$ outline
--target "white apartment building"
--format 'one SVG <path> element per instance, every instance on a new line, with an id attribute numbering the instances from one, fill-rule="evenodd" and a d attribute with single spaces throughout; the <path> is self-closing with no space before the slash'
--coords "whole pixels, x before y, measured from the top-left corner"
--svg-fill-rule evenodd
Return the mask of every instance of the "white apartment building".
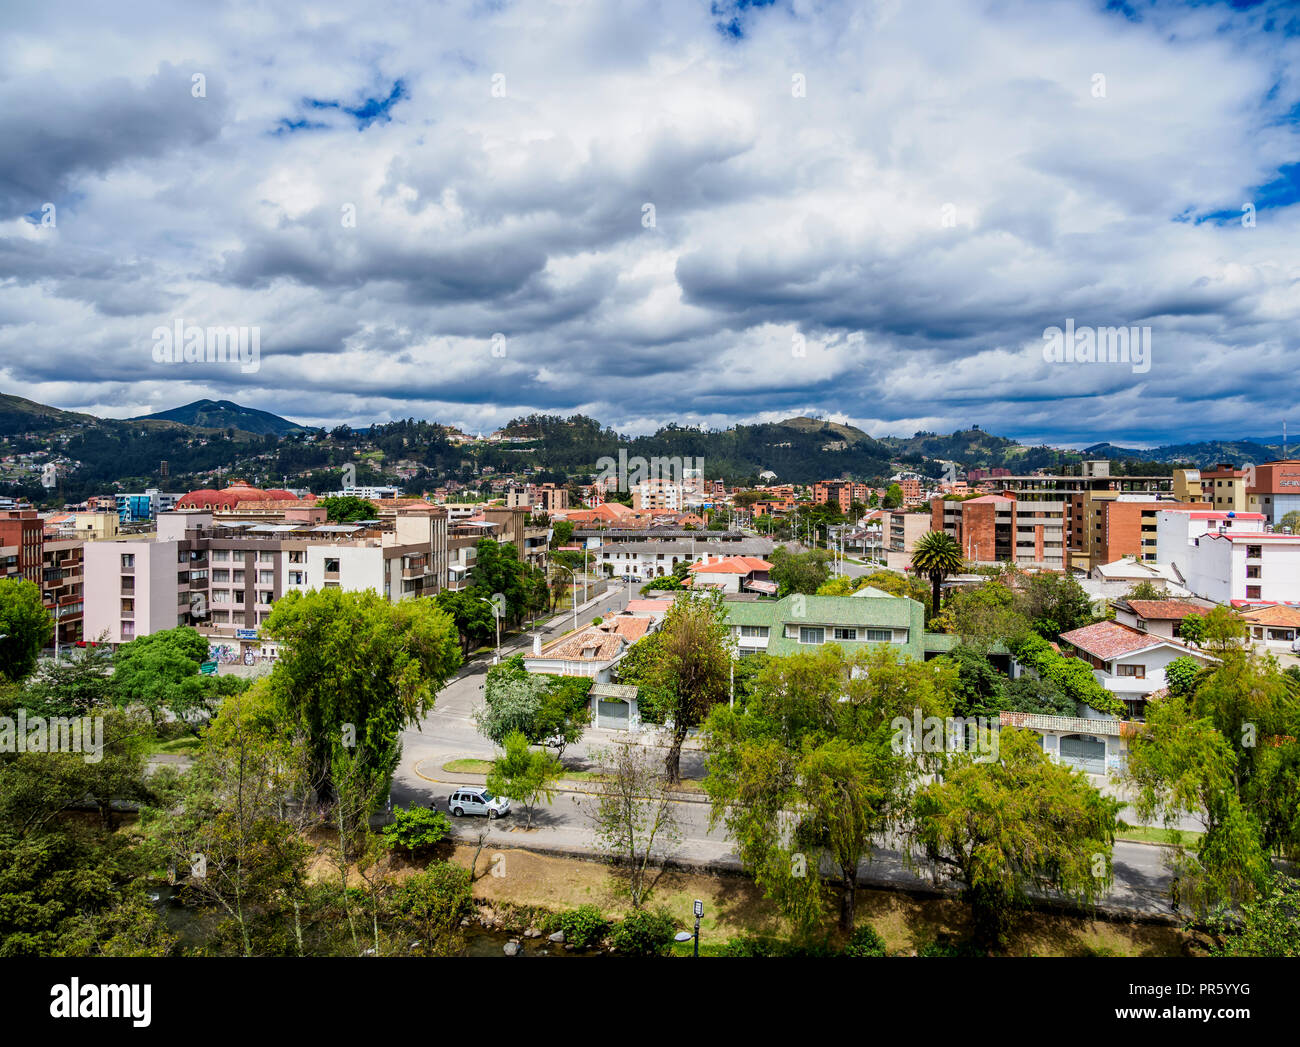
<path id="1" fill-rule="evenodd" d="M 288 591 L 337 587 L 353 591 L 373 590 L 390 601 L 435 595 L 447 582 L 447 521 L 441 510 L 429 507 L 398 512 L 392 520 L 378 525 L 293 523 L 271 524 L 246 521 L 215 522 L 212 511 L 188 511 L 159 514 L 158 534 L 86 543 L 83 554 L 84 600 L 83 635 L 92 640 L 103 636 L 113 645 L 181 625 L 193 625 L 215 642 L 232 640 L 253 645 L 275 601 Z"/>
<path id="2" fill-rule="evenodd" d="M 652 479 L 630 486 L 634 511 L 651 510 L 659 510 L 675 512 L 681 511 L 685 500 L 684 485 L 661 479 Z"/>
<path id="3" fill-rule="evenodd" d="M 390 499 L 402 497 L 402 488 L 395 486 L 355 486 L 343 488 L 326 497 L 341 497 L 350 496 L 370 501 L 381 499 Z"/>
<path id="4" fill-rule="evenodd" d="M 1220 603 L 1300 603 L 1300 535 L 1287 535 L 1265 531 L 1265 516 L 1257 513 L 1198 512 L 1183 510 L 1157 513 L 1157 541 L 1159 558 L 1176 569 L 1192 594 Z"/>

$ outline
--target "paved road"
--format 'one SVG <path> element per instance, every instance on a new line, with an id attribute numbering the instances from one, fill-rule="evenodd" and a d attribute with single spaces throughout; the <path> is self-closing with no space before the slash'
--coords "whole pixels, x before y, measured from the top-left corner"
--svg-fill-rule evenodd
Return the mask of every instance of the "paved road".
<path id="1" fill-rule="evenodd" d="M 486 824 L 490 831 L 490 848 L 518 847 L 594 855 L 592 820 L 593 795 L 580 783 L 572 783 L 556 793 L 551 805 L 540 805 L 534 810 L 532 830 L 525 830 L 526 813 L 518 804 L 508 817 L 490 824 L 476 818 L 454 820 L 455 836 L 470 841 Z M 1162 848 L 1119 840 L 1113 851 L 1114 884 L 1102 907 L 1151 915 L 1170 915 L 1167 893 L 1169 876 L 1162 864 Z M 722 827 L 709 828 L 710 806 L 700 799 L 687 799 L 673 802 L 682 838 L 672 857 L 684 862 L 737 870 L 741 868 Z M 415 762 L 405 759 L 392 796 L 399 807 L 416 801 L 446 810 L 446 799 L 456 784 L 453 779 L 470 780 L 471 776 L 451 775 L 441 770 L 441 759 Z M 930 881 L 910 869 L 897 845 L 881 847 L 858 871 L 862 884 L 926 889 Z"/>
<path id="2" fill-rule="evenodd" d="M 482 782 L 482 777 L 447 774 L 442 765 L 457 757 L 492 757 L 494 747 L 473 727 L 472 712 L 482 701 L 483 678 L 492 657 L 480 657 L 470 662 L 440 693 L 434 710 L 423 719 L 420 730 L 403 732 L 403 757 L 393 783 L 393 801 L 398 807 L 420 802 L 446 809 L 446 798 L 458 782 Z M 492 845 L 593 854 L 590 794 L 576 782 L 557 793 L 553 803 L 536 808 L 532 831 L 525 831 L 523 810 L 491 826 Z M 1165 898 L 1169 878 L 1162 865 L 1162 850 L 1154 846 L 1117 841 L 1113 859 L 1115 882 L 1106 906 L 1149 914 L 1169 914 Z M 687 862 L 737 869 L 739 865 L 722 828 L 709 829 L 709 805 L 694 798 L 675 802 L 683 837 L 675 856 Z M 859 870 L 862 883 L 924 888 L 928 882 L 911 871 L 897 849 L 883 848 Z M 606 746 L 622 733 L 591 729 L 566 752 L 566 762 L 572 769 L 584 766 L 593 750 Z M 579 623 L 625 608 L 629 594 L 624 587 L 579 610 Z M 683 771 L 688 778 L 703 775 L 703 757 L 698 749 L 687 747 L 682 756 Z M 541 631 L 546 640 L 572 627 L 572 615 L 547 623 Z M 483 824 L 477 818 L 454 822 L 457 837 L 472 838 Z M 502 645 L 503 656 L 530 649 L 532 639 L 526 636 Z"/>

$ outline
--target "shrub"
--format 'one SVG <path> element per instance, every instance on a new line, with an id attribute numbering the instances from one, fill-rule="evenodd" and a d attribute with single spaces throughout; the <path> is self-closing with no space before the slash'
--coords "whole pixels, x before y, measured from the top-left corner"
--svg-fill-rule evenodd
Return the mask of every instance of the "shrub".
<path id="1" fill-rule="evenodd" d="M 674 939 L 675 921 L 664 912 L 653 913 L 643 909 L 634 909 L 614 928 L 611 935 L 613 947 L 619 952 L 630 955 L 649 956 L 662 954 Z"/>
<path id="2" fill-rule="evenodd" d="M 843 954 L 848 957 L 882 957 L 886 955 L 885 943 L 879 934 L 869 924 L 855 929 L 848 941 Z"/>
<path id="3" fill-rule="evenodd" d="M 987 955 L 969 942 L 956 941 L 942 934 L 937 940 L 929 942 L 921 946 L 917 951 L 918 957 L 982 957 Z"/>
<path id="4" fill-rule="evenodd" d="M 450 833 L 451 825 L 447 815 L 419 805 L 412 805 L 410 808 L 394 808 L 394 822 L 383 828 L 382 835 L 392 843 L 412 853 L 434 845 Z"/>
<path id="5" fill-rule="evenodd" d="M 599 908 L 590 904 L 584 904 L 576 909 L 562 914 L 558 921 L 560 929 L 564 931 L 566 944 L 572 944 L 576 948 L 587 948 L 599 942 L 609 928 L 609 923 Z"/>
<path id="6" fill-rule="evenodd" d="M 723 947 L 723 955 L 729 957 L 751 958 L 756 957 L 788 958 L 793 957 L 827 957 L 836 954 L 831 948 L 824 944 L 799 945 L 777 938 L 747 935 L 730 941 Z"/>

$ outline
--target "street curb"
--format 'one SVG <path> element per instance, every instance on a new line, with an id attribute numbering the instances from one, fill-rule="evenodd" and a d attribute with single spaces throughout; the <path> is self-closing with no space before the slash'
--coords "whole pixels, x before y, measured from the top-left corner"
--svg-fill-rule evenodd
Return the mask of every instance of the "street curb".
<path id="1" fill-rule="evenodd" d="M 421 765 L 436 757 L 419 760 L 410 766 L 412 771 L 423 780 L 438 784 L 459 785 L 484 785 L 487 775 L 473 772 L 449 772 L 439 768 L 439 773 L 451 777 L 439 778 L 433 777 L 421 771 Z M 570 783 L 568 788 L 557 786 L 554 791 L 558 793 L 592 795 L 597 795 L 583 786 L 587 784 L 579 780 L 560 778 L 559 783 Z M 708 804 L 710 801 L 706 793 L 691 792 L 672 796 L 673 801 Z"/>

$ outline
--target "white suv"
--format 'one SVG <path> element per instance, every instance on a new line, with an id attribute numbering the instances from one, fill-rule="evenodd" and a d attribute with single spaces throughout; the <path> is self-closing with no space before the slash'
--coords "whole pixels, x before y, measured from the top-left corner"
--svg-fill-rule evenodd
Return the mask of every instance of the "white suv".
<path id="1" fill-rule="evenodd" d="M 473 815 L 485 815 L 492 819 L 507 814 L 510 809 L 509 800 L 503 797 L 496 797 L 483 788 L 461 788 L 452 794 L 448 800 L 449 809 L 454 816 Z"/>

